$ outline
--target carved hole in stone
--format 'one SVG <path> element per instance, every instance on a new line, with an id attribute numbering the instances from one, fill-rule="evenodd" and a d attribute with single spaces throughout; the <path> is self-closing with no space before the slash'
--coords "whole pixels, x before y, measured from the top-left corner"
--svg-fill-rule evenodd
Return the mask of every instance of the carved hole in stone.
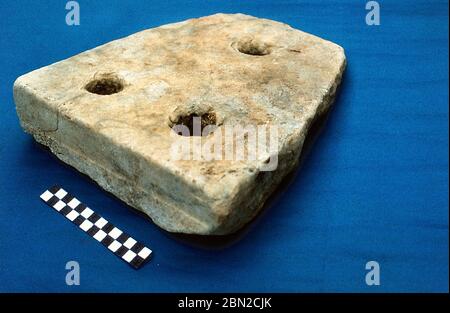
<path id="1" fill-rule="evenodd" d="M 105 75 L 94 79 L 87 84 L 85 88 L 88 92 L 100 95 L 109 95 L 117 93 L 123 90 L 124 86 L 123 81 L 117 77 L 113 75 Z"/>
<path id="2" fill-rule="evenodd" d="M 210 125 L 215 126 L 217 121 L 216 119 L 216 115 L 213 111 L 199 115 L 195 113 L 186 115 L 182 115 L 178 116 L 176 120 L 169 123 L 169 125 L 175 133 L 181 136 L 201 136 L 209 134 L 210 132 L 204 134 L 204 128 Z M 189 133 L 181 131 L 184 129 L 186 130 L 185 126 L 189 129 Z"/>
<path id="3" fill-rule="evenodd" d="M 267 55 L 271 53 L 271 49 L 269 45 L 262 42 L 258 40 L 251 38 L 246 38 L 232 44 L 233 47 L 238 51 L 244 54 L 256 56 L 262 56 Z"/>

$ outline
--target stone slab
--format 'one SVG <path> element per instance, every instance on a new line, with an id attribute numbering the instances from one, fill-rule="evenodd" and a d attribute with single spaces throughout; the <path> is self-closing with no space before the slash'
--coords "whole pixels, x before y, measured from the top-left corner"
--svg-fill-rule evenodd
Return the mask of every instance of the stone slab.
<path id="1" fill-rule="evenodd" d="M 216 14 L 139 32 L 29 73 L 18 78 L 14 85 L 14 97 L 21 126 L 39 142 L 47 146 L 60 159 L 90 177 L 106 190 L 147 215 L 158 225 L 168 231 L 195 234 L 229 234 L 239 229 L 255 216 L 283 178 L 297 166 L 305 138 L 313 121 L 328 110 L 332 104 L 346 64 L 344 52 L 340 46 L 275 21 L 239 14 Z M 206 141 L 236 125 L 276 127 L 276 149 L 259 153 L 256 159 L 247 158 L 181 159 L 174 158 L 173 147 L 181 141 L 201 149 Z M 216 125 L 216 130 L 204 136 L 182 136 L 175 134 L 171 127 L 181 124 L 192 130 L 194 117 L 198 117 L 201 126 Z M 249 138 L 235 136 L 231 145 L 243 144 L 248 150 Z M 276 167 L 267 169 L 274 159 Z"/>

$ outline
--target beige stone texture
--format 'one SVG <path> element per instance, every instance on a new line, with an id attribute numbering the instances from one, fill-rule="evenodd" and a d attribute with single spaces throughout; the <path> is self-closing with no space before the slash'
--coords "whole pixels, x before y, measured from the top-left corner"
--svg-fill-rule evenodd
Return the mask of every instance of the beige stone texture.
<path id="1" fill-rule="evenodd" d="M 343 49 L 336 44 L 292 28 L 286 24 L 241 14 L 217 14 L 142 31 L 31 72 L 18 78 L 14 85 L 14 97 L 21 126 L 40 143 L 48 147 L 58 158 L 90 177 L 103 188 L 136 209 L 146 213 L 158 225 L 167 231 L 195 234 L 228 234 L 234 232 L 250 221 L 255 216 L 283 178 L 297 167 L 305 138 L 313 121 L 328 110 L 332 104 L 345 67 L 346 61 Z M 272 125 L 278 128 L 277 168 L 271 172 L 262 170 L 268 159 L 244 160 L 175 160 L 170 152 L 175 140 L 194 141 L 215 135 L 186 137 L 175 135 L 170 127 L 193 115 L 211 118 L 204 122 L 218 125 L 217 131 L 231 125 Z"/>

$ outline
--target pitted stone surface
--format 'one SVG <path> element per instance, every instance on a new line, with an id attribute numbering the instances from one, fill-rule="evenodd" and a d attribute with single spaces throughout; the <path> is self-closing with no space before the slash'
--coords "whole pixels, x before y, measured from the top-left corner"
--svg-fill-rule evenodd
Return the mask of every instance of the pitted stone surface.
<path id="1" fill-rule="evenodd" d="M 253 218 L 282 179 L 297 166 L 304 140 L 313 121 L 328 110 L 332 103 L 346 64 L 343 49 L 337 45 L 278 22 L 239 14 L 216 14 L 143 31 L 109 43 L 19 77 L 14 84 L 14 98 L 22 127 L 39 142 L 49 147 L 57 157 L 89 176 L 105 189 L 135 208 L 148 214 L 156 224 L 168 231 L 199 234 L 227 234 L 235 231 Z M 276 125 L 278 129 L 278 167 L 273 171 L 260 171 L 265 160 L 173 160 L 170 151 L 176 137 L 170 127 L 178 120 L 191 114 L 201 115 L 213 114 L 219 130 L 229 125 Z M 199 139 L 194 136 L 182 138 L 188 141 Z"/>

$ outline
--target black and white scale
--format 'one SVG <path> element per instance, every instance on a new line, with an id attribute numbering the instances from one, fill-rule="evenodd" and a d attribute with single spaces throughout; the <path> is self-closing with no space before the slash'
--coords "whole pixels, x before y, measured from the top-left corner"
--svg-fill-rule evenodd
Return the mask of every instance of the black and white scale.
<path id="1" fill-rule="evenodd" d="M 57 211 L 85 232 L 135 269 L 142 267 L 145 263 L 149 261 L 152 255 L 152 250 L 136 240 L 129 235 L 118 228 L 85 205 L 72 195 L 59 186 L 53 186 L 41 194 L 40 198 L 48 205 Z"/>

